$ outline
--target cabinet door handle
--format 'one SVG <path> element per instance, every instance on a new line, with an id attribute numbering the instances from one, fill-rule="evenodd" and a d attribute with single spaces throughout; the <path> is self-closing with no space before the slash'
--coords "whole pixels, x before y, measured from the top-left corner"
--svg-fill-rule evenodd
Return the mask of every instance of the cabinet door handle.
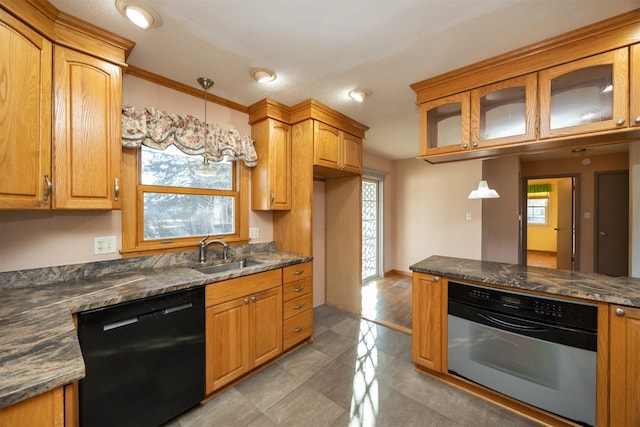
<path id="1" fill-rule="evenodd" d="M 478 142 L 473 142 L 473 144 L 472 144 L 474 148 L 478 147 Z"/>
<path id="2" fill-rule="evenodd" d="M 625 121 L 625 119 L 619 119 L 616 121 L 616 125 L 619 126 L 620 126 L 624 125 Z"/>
<path id="3" fill-rule="evenodd" d="M 248 304 L 249 302 L 249 298 L 245 297 L 243 300 L 245 304 Z"/>
<path id="4" fill-rule="evenodd" d="M 292 331 L 295 333 L 298 333 L 302 331 L 304 328 L 304 326 L 300 326 L 296 328 Z"/>
<path id="5" fill-rule="evenodd" d="M 297 305 L 296 305 L 292 308 L 295 310 L 297 310 L 301 308 L 306 304 L 302 303 Z"/>
<path id="6" fill-rule="evenodd" d="M 256 302 L 257 299 L 256 296 L 251 296 L 251 300 L 252 302 Z"/>
<path id="7" fill-rule="evenodd" d="M 464 143 L 463 145 L 462 143 L 462 148 L 465 149 L 467 149 L 469 147 L 468 143 Z"/>
<path id="8" fill-rule="evenodd" d="M 50 179 L 48 174 L 44 174 L 44 178 L 47 186 L 43 197 L 44 200 L 47 201 L 52 191 L 52 183 Z"/>
<path id="9" fill-rule="evenodd" d="M 615 313 L 617 316 L 622 317 L 626 314 L 625 313 L 624 309 L 620 308 L 616 308 Z"/>
<path id="10" fill-rule="evenodd" d="M 271 203 L 273 204 L 275 200 L 275 194 L 276 193 L 272 192 L 270 197 L 271 199 Z"/>
<path id="11" fill-rule="evenodd" d="M 640 123 L 640 116 L 638 116 L 634 119 L 635 123 Z"/>
<path id="12" fill-rule="evenodd" d="M 115 178 L 115 182 L 114 186 L 115 194 L 114 200 L 117 201 L 118 201 L 120 189 L 119 182 L 118 178 Z"/>
<path id="13" fill-rule="evenodd" d="M 305 270 L 298 270 L 293 273 L 295 275 L 299 275 L 303 274 Z"/>
<path id="14" fill-rule="evenodd" d="M 301 287 L 294 288 L 293 291 L 294 292 L 301 292 L 304 288 L 304 286 L 299 286 Z"/>
<path id="15" fill-rule="evenodd" d="M 439 282 L 440 278 L 439 276 L 434 276 L 433 281 L 435 282 Z"/>

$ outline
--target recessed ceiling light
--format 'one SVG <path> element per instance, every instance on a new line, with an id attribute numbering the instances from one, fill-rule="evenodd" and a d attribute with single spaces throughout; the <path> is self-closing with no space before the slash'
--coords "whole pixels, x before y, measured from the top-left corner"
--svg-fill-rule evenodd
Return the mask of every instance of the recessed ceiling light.
<path id="1" fill-rule="evenodd" d="M 270 69 L 264 68 L 251 68 L 250 73 L 251 77 L 260 83 L 265 83 L 274 81 L 277 77 L 276 73 Z"/>
<path id="2" fill-rule="evenodd" d="M 141 29 L 146 30 L 152 28 L 159 27 L 162 22 L 160 15 L 154 10 L 148 6 L 141 3 L 135 0 L 116 0 L 116 7 L 120 13 Z"/>
<path id="3" fill-rule="evenodd" d="M 358 102 L 363 102 L 364 99 L 371 94 L 367 89 L 363 89 L 359 88 L 358 89 L 354 89 L 349 92 L 348 95 L 350 98 Z"/>

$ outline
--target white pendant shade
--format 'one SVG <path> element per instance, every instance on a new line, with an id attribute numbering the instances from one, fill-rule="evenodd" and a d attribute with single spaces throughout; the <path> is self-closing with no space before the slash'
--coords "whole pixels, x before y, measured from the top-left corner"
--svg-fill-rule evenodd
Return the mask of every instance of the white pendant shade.
<path id="1" fill-rule="evenodd" d="M 478 189 L 474 190 L 469 194 L 468 199 L 475 199 L 496 198 L 500 198 L 499 194 L 493 189 L 489 188 L 488 184 L 486 180 L 482 180 L 479 182 Z"/>

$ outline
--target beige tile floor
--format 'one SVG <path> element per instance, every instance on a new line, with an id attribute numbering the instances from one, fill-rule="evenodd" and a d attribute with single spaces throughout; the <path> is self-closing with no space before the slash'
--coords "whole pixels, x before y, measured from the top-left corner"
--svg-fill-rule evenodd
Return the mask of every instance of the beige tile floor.
<path id="1" fill-rule="evenodd" d="M 314 309 L 314 344 L 303 347 L 213 399 L 173 420 L 167 427 L 224 426 L 374 426 L 378 427 L 389 426 L 533 426 L 537 424 L 417 372 L 411 360 L 411 336 L 359 318 L 352 314 L 325 305 Z"/>

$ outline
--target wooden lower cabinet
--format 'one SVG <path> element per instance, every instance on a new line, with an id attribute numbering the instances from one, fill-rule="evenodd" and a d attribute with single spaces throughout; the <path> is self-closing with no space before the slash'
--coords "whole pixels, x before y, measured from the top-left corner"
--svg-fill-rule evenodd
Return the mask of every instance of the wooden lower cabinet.
<path id="1" fill-rule="evenodd" d="M 282 353 L 282 273 L 280 269 L 207 285 L 206 293 L 206 394 L 211 393 Z"/>
<path id="2" fill-rule="evenodd" d="M 283 310 L 282 314 L 283 330 L 283 350 L 287 350 L 304 340 L 312 337 L 313 331 L 313 291 L 312 262 L 301 263 L 283 268 Z"/>
<path id="3" fill-rule="evenodd" d="M 413 314 L 412 335 L 412 356 L 414 363 L 434 371 L 441 372 L 446 370 L 446 316 L 447 310 L 443 305 L 446 298 L 447 280 L 438 276 L 414 272 L 412 288 L 412 310 Z"/>
<path id="4" fill-rule="evenodd" d="M 64 427 L 64 389 L 60 387 L 52 390 L 0 409 L 0 426 L 7 427 L 21 427 L 25 426 L 34 427 Z"/>
<path id="5" fill-rule="evenodd" d="M 610 406 L 609 410 L 610 426 L 640 426 L 640 309 L 613 305 L 610 308 Z"/>

